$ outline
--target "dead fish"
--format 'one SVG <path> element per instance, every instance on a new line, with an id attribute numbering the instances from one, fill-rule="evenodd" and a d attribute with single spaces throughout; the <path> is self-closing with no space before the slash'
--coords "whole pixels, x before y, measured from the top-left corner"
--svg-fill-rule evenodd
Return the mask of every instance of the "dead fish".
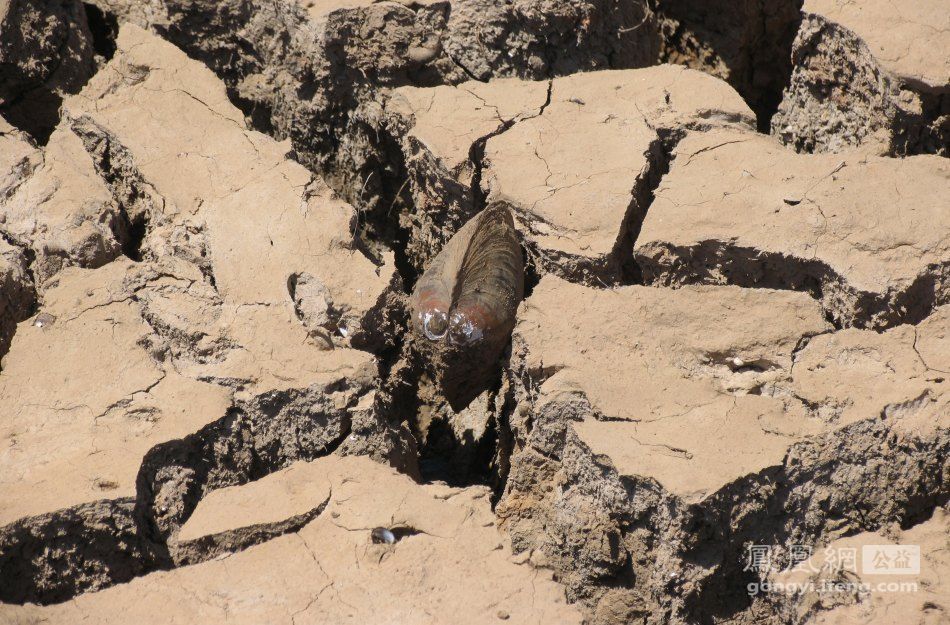
<path id="1" fill-rule="evenodd" d="M 486 386 L 498 357 L 507 344 L 524 290 L 524 266 L 522 253 L 511 213 L 506 206 L 493 205 L 472 218 L 452 237 L 418 280 L 410 299 L 413 332 L 422 340 L 421 351 L 426 354 L 447 398 L 456 410 L 465 406 Z"/>
<path id="2" fill-rule="evenodd" d="M 453 236 L 417 282 L 410 300 L 414 330 L 431 341 L 445 340 L 454 345 L 467 345 L 481 341 L 506 340 L 514 325 L 517 308 L 523 296 L 524 280 L 523 258 L 510 211 L 502 206 L 493 206 L 474 217 Z"/>

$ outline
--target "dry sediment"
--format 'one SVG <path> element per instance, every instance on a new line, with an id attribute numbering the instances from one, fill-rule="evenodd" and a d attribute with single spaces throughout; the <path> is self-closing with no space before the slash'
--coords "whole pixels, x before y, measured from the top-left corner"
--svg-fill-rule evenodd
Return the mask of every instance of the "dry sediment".
<path id="1" fill-rule="evenodd" d="M 0 174 L 0 623 L 190 619 L 326 623 L 379 617 L 416 622 L 790 623 L 945 619 L 940 581 L 949 575 L 939 549 L 950 491 L 950 281 L 950 229 L 941 200 L 950 190 L 944 147 L 943 6 L 892 7 L 764 2 L 728 8 L 686 1 L 625 4 L 596 0 L 365 2 L 95 0 L 94 5 L 11 2 L 4 10 Z M 484 359 L 461 343 L 454 357 L 479 369 L 472 393 L 448 393 L 441 364 L 412 333 L 413 286 L 481 217 L 511 214 L 505 254 L 525 257 L 524 293 L 509 281 L 501 322 Z M 796 579 L 793 572 L 747 570 L 748 544 L 773 544 L 779 570 L 793 562 L 787 544 L 821 549 L 916 541 L 924 547 L 923 593 L 885 603 L 875 594 L 750 595 L 748 587 Z M 476 312 L 484 281 L 501 275 L 479 270 L 447 272 L 450 305 Z M 43 24 L 45 39 L 8 36 L 11 24 Z M 19 118 L 36 92 L 57 105 Z M 760 133 L 777 105 L 773 138 Z"/>

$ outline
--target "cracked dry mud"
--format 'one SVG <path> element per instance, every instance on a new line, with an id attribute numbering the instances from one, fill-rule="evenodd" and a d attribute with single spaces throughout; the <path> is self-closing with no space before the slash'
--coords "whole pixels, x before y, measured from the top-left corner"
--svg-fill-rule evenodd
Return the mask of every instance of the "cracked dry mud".
<path id="1" fill-rule="evenodd" d="M 925 153 L 950 154 L 950 20 L 939 0 L 923 0 L 905 3 L 881 2 L 860 3 L 831 0 L 807 0 L 802 8 L 802 23 L 792 47 L 794 69 L 777 114 L 772 121 L 772 131 L 784 142 L 805 150 L 838 151 L 866 143 L 884 153 L 898 155 Z"/>
<path id="2" fill-rule="evenodd" d="M 950 12 L 943 2 L 765 2 L 741 4 L 682 0 L 447 0 L 7 1 L 0 9 L 0 623 L 424 623 L 754 624 L 950 623 L 950 538 L 950 168 L 947 153 Z M 463 401 L 445 394 L 432 346 L 411 332 L 412 288 L 449 240 L 476 216 L 511 214 L 525 264 L 525 286 L 509 343 L 455 355 L 478 370 Z M 749 585 L 889 580 L 827 568 L 821 553 L 884 544 L 921 546 L 917 592 L 748 593 Z M 775 568 L 759 572 L 746 567 L 749 545 L 775 545 Z M 812 559 L 796 567 L 788 545 L 807 546 Z"/>

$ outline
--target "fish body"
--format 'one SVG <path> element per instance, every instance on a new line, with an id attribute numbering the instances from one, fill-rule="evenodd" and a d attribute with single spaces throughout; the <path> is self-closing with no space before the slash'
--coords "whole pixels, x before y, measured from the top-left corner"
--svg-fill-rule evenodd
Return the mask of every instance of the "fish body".
<path id="1" fill-rule="evenodd" d="M 443 390 L 453 407 L 467 404 L 482 388 L 508 341 L 524 291 L 524 268 L 522 252 L 510 210 L 502 205 L 492 205 L 468 221 L 447 243 L 418 280 L 410 298 L 412 327 L 423 351 L 429 355 L 437 374 L 443 381 Z"/>

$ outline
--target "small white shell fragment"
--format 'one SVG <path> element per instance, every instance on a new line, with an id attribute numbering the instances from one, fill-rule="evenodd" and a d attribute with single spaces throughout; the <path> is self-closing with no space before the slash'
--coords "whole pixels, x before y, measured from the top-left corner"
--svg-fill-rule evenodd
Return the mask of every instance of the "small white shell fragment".
<path id="1" fill-rule="evenodd" d="M 396 537 L 392 531 L 383 527 L 376 527 L 371 532 L 371 539 L 374 544 L 394 544 L 396 541 Z"/>
<path id="2" fill-rule="evenodd" d="M 40 328 L 46 327 L 52 325 L 56 321 L 56 317 L 50 314 L 46 313 L 40 313 L 34 321 L 33 326 Z"/>

